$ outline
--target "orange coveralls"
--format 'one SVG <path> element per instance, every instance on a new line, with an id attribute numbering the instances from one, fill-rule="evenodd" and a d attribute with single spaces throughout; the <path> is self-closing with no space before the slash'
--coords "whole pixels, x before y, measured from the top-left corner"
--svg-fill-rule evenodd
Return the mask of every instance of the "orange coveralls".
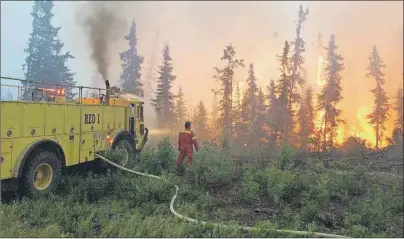
<path id="1" fill-rule="evenodd" d="M 178 166 L 182 166 L 185 156 L 187 156 L 187 167 L 191 166 L 192 161 L 193 157 L 193 147 L 194 145 L 197 152 L 199 148 L 194 132 L 191 130 L 184 129 L 184 130 L 179 132 L 178 145 L 179 155 L 177 159 L 177 164 Z"/>

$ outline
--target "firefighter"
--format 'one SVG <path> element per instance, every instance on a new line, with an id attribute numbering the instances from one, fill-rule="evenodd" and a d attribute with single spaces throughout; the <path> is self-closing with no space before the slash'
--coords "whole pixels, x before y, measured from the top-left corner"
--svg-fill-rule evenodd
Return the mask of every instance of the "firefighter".
<path id="1" fill-rule="evenodd" d="M 177 164 L 179 168 L 182 168 L 184 158 L 187 156 L 187 166 L 190 167 L 192 162 L 193 156 L 193 148 L 194 146 L 197 152 L 199 149 L 198 143 L 196 137 L 194 133 L 191 129 L 191 122 L 186 120 L 185 125 L 185 129 L 179 132 L 178 145 L 179 155 L 177 159 Z"/>

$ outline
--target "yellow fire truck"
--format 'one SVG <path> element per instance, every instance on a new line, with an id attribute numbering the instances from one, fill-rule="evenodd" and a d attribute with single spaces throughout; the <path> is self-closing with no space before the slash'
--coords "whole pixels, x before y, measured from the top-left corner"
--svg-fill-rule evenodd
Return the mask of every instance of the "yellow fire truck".
<path id="1" fill-rule="evenodd" d="M 127 154 L 120 164 L 125 166 L 130 156 L 141 151 L 148 138 L 148 129 L 144 127 L 143 108 L 143 102 L 137 99 L 132 95 L 119 92 L 119 88 L 101 89 L 81 86 L 77 88 L 79 97 L 74 100 L 66 101 L 65 90 L 73 86 L 55 85 L 51 83 L 27 81 L 31 84 L 46 85 L 48 88 L 36 88 L 2 84 L 0 89 L 5 86 L 18 88 L 18 100 L 1 101 L 0 150 L 1 154 L 0 169 L 1 188 L 6 189 L 16 184 L 30 194 L 44 194 L 53 190 L 57 184 L 63 168 L 98 159 L 95 154 L 103 154 L 107 150 L 119 147 L 125 150 Z M 99 92 L 98 97 L 83 98 L 83 90 L 95 90 Z M 31 100 L 20 100 L 24 88 L 25 96 L 30 95 Z M 18 79 L 1 77 L 10 81 L 26 81 Z M 104 96 L 101 92 L 105 92 Z"/>

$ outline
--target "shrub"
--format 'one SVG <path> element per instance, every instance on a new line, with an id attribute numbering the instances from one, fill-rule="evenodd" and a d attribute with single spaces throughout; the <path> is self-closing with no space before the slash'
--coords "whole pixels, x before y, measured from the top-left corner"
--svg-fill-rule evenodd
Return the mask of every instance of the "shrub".
<path id="1" fill-rule="evenodd" d="M 289 200 L 294 194 L 293 189 L 294 191 L 294 184 L 296 176 L 293 172 L 285 171 L 272 167 L 268 167 L 264 172 L 262 179 L 265 187 L 265 192 L 269 199 L 274 203 L 278 205 L 284 200 Z"/>
<path id="2" fill-rule="evenodd" d="M 243 187 L 242 194 L 242 201 L 249 203 L 253 202 L 255 198 L 256 199 L 260 192 L 260 179 L 261 175 L 259 175 L 255 169 L 250 167 L 251 168 L 247 168 L 244 174 L 244 179 L 242 183 L 242 189 Z"/>
<path id="3" fill-rule="evenodd" d="M 296 156 L 296 152 L 292 147 L 288 146 L 282 145 L 278 154 L 277 159 L 277 166 L 282 170 L 288 170 L 292 169 L 295 165 Z"/>
<path id="4" fill-rule="evenodd" d="M 157 150 L 149 149 L 142 153 L 141 157 L 140 170 L 146 172 L 150 174 L 161 175 L 162 172 L 166 170 L 173 170 L 175 163 L 175 159 L 176 153 L 168 138 L 163 139 L 157 146 Z"/>
<path id="5" fill-rule="evenodd" d="M 328 181 L 327 186 L 331 199 L 340 200 L 347 200 L 351 197 L 364 195 L 367 191 L 368 187 L 368 177 L 363 170 L 358 169 L 353 172 L 346 172 L 341 171 L 335 172 L 332 171 L 328 173 Z"/>
<path id="6" fill-rule="evenodd" d="M 356 203 L 351 203 L 349 214 L 345 217 L 344 226 L 350 230 L 354 235 L 363 237 L 375 235 L 378 237 L 386 237 L 380 233 L 384 232 L 391 236 L 399 237 L 403 236 L 402 220 L 403 198 L 399 195 L 394 195 L 394 192 L 383 192 L 379 189 L 374 197 L 361 199 Z"/>
<path id="7" fill-rule="evenodd" d="M 204 147 L 194 156 L 194 160 L 193 164 L 189 169 L 186 175 L 186 180 L 191 183 L 207 189 L 215 187 L 219 187 L 228 184 L 235 179 L 236 175 L 236 169 L 233 161 L 225 156 L 222 152 L 216 149 L 209 147 Z"/>

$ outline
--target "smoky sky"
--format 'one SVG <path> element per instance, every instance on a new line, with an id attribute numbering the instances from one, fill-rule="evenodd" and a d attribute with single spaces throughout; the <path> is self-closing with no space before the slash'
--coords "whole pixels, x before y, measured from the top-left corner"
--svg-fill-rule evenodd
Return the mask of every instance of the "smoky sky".
<path id="1" fill-rule="evenodd" d="M 239 1 L 175 2 L 171 1 L 159 2 L 146 1 L 132 2 L 119 2 L 120 7 L 114 12 L 129 22 L 135 19 L 137 24 L 138 52 L 145 58 L 143 65 L 142 80 L 145 80 L 145 69 L 149 67 L 154 52 L 156 61 L 153 66 L 156 70 L 162 59 L 162 52 L 165 42 L 170 46 L 176 80 L 172 90 L 176 91 L 182 86 L 189 111 L 201 100 L 210 108 L 213 96 L 210 90 L 220 86 L 213 78 L 215 66 L 222 67 L 221 56 L 226 45 L 234 44 L 238 58 L 243 58 L 246 64 L 254 63 L 259 85 L 265 89 L 271 78 L 278 80 L 280 73 L 276 56 L 281 54 L 283 42 L 292 40 L 295 34 L 298 8 L 300 3 L 311 12 L 303 26 L 302 36 L 306 43 L 305 62 L 304 66 L 307 71 L 307 85 L 312 85 L 316 94 L 319 90 L 316 79 L 319 56 L 325 56 L 325 50 L 321 46 L 327 46 L 331 35 L 334 34 L 338 52 L 344 57 L 345 68 L 342 74 L 343 99 L 339 105 L 343 112 L 343 116 L 347 118 L 356 117 L 358 108 L 363 107 L 372 109 L 373 97 L 369 90 L 374 87 L 375 81 L 366 77 L 369 53 L 376 44 L 385 63 L 386 90 L 389 95 L 393 95 L 402 81 L 403 63 L 403 2 L 374 1 L 324 2 L 319 1 L 303 2 L 277 1 Z M 62 25 L 71 37 L 71 50 L 80 66 L 79 83 L 88 85 L 97 70 L 93 63 L 88 60 L 92 52 L 80 25 Z M 107 74 L 114 84 L 118 81 L 121 70 L 120 53 L 128 48 L 128 43 L 123 39 L 129 30 L 128 24 L 108 45 L 109 72 Z M 240 81 L 242 86 L 246 80 L 248 68 L 235 70 L 235 82 Z M 79 10 L 86 4 L 70 2 Z"/>

